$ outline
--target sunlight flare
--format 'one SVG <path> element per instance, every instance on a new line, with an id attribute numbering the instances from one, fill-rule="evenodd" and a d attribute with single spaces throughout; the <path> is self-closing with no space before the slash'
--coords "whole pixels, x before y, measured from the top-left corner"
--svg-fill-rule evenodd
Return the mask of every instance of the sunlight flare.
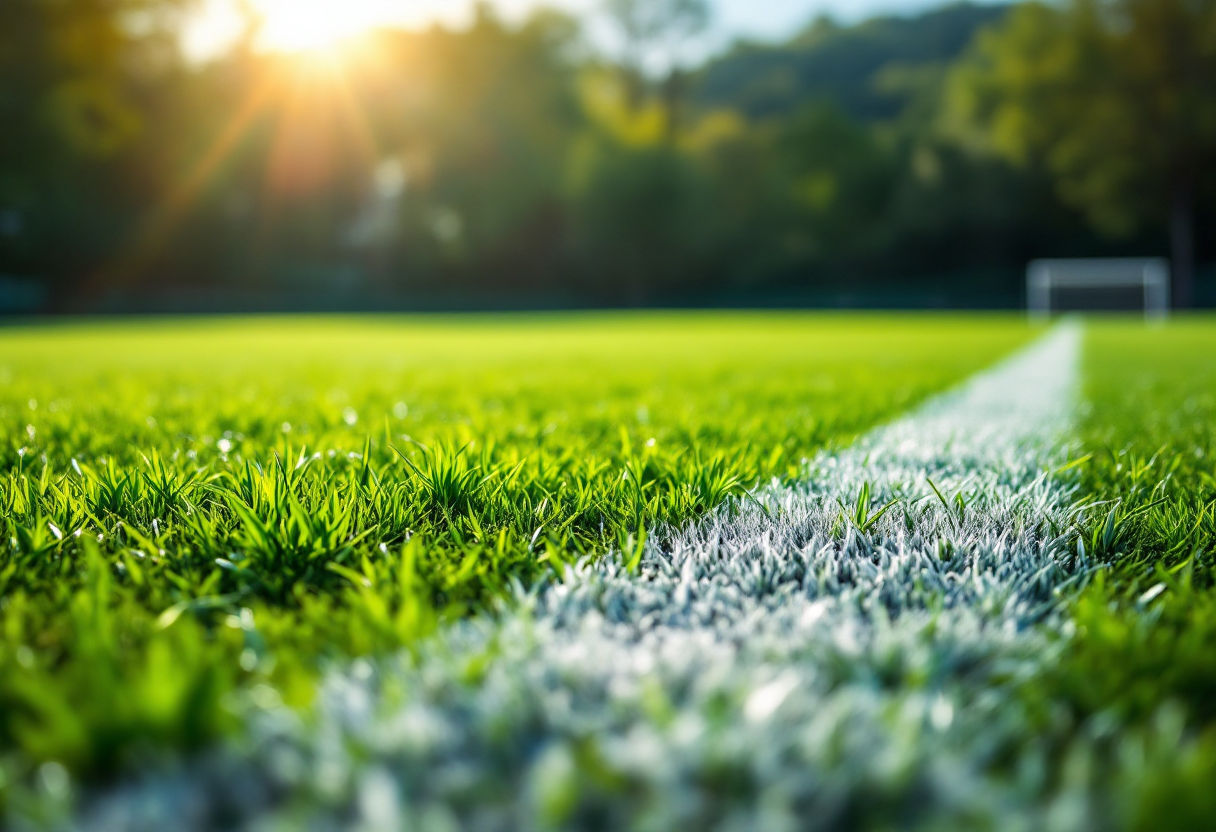
<path id="1" fill-rule="evenodd" d="M 467 20 L 471 6 L 464 0 L 415 0 L 406 4 L 390 0 L 246 0 L 245 4 L 233 0 L 206 0 L 186 35 L 184 45 L 188 54 L 203 59 L 223 52 L 226 47 L 236 42 L 251 23 L 256 27 L 255 43 L 261 50 L 285 53 L 334 52 L 342 42 L 383 26 L 418 27 L 437 22 L 453 24 Z"/>

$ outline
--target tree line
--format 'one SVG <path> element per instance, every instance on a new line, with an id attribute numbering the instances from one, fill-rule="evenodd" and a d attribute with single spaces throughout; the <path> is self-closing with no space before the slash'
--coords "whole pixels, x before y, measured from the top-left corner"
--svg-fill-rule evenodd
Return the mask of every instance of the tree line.
<path id="1" fill-rule="evenodd" d="M 1038 256 L 1170 253 L 1181 304 L 1193 302 L 1196 265 L 1212 261 L 1216 197 L 1216 0 L 1071 0 L 997 7 L 960 4 L 905 18 L 888 16 L 845 27 L 823 17 L 783 44 L 742 43 L 695 66 L 663 60 L 708 20 L 701 0 L 613 0 L 605 6 L 624 46 L 609 56 L 591 46 L 578 21 L 550 11 L 510 25 L 484 5 L 467 27 L 370 32 L 333 51 L 286 56 L 257 49 L 257 18 L 230 51 L 199 64 L 178 48 L 190 5 L 168 0 L 6 0 L 0 7 L 0 275 L 25 276 L 47 286 L 49 309 L 145 308 L 159 305 L 380 306 L 876 302 L 1009 303 L 1026 260 Z"/>

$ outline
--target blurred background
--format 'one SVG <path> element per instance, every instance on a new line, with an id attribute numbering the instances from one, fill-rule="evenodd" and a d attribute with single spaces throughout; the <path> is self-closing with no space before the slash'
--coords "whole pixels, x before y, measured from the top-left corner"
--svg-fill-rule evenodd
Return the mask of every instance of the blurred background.
<path id="1" fill-rule="evenodd" d="M 648 306 L 804 306 L 1009 308 L 1022 305 L 1025 263 L 1035 257 L 1165 255 L 1173 262 L 1174 300 L 1180 307 L 1216 305 L 1216 0 L 1089 0 L 941 5 L 915 0 L 514 0 L 473 4 L 461 0 L 0 0 L 0 313 L 488 309 Z"/>

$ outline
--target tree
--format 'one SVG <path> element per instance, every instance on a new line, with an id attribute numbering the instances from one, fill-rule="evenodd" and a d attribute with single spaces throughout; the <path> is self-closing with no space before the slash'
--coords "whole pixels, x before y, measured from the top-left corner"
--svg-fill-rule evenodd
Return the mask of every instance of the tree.
<path id="1" fill-rule="evenodd" d="M 685 89 L 684 78 L 677 61 L 677 53 L 685 40 L 702 32 L 710 22 L 710 10 L 707 0 L 605 0 L 603 8 L 617 30 L 622 42 L 620 58 L 635 104 L 642 99 L 650 73 L 666 69 L 667 76 L 661 88 L 668 137 L 673 140 L 677 130 L 679 109 Z"/>
<path id="2" fill-rule="evenodd" d="M 26 272 L 55 280 L 77 275 L 95 262 L 146 195 L 144 187 L 150 167 L 147 143 L 154 119 L 154 102 L 177 78 L 178 54 L 174 28 L 192 0 L 0 0 L 0 212 L 17 219 L 17 240 L 0 251 L 0 271 Z"/>
<path id="3" fill-rule="evenodd" d="M 1113 234 L 1128 233 L 1150 222 L 1169 227 L 1177 306 L 1191 305 L 1194 268 L 1194 218 L 1196 201 L 1211 183 L 1216 151 L 1216 0 L 1069 0 L 1060 7 L 1031 3 L 1016 9 L 1002 25 L 982 35 L 971 55 L 954 74 L 951 93 L 953 112 L 980 129 L 994 148 L 1017 161 L 1041 161 L 1053 175 L 1062 198 L 1084 211 L 1098 229 Z"/>
<path id="4" fill-rule="evenodd" d="M 823 256 L 853 253 L 871 246 L 884 220 L 895 172 L 893 161 L 869 129 L 851 119 L 832 103 L 808 105 L 782 124 L 776 148 L 789 178 L 790 194 L 802 220 L 813 237 L 814 249 Z"/>

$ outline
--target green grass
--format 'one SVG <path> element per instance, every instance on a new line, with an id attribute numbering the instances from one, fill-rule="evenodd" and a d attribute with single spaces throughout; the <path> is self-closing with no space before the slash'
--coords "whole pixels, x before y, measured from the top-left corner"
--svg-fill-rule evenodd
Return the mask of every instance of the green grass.
<path id="1" fill-rule="evenodd" d="M 1069 749 L 1090 748 L 1098 767 L 1087 774 L 1123 801 L 1112 812 L 1122 829 L 1209 829 L 1216 807 L 1216 648 L 1216 325 L 1202 317 L 1150 328 L 1137 321 L 1091 321 L 1087 326 L 1085 368 L 1087 404 L 1079 434 L 1088 458 L 1079 468 L 1084 499 L 1095 503 L 1079 543 L 1107 566 L 1077 601 L 1072 611 L 1075 634 L 1061 645 L 1062 655 L 1043 678 L 1032 679 L 1025 692 L 1041 712 L 1044 734 L 1060 742 L 1058 763 L 1066 769 Z"/>
<path id="2" fill-rule="evenodd" d="M 528 585 L 582 557 L 633 557 L 644 538 L 689 521 L 762 481 L 799 476 L 804 457 L 836 445 L 987 365 L 1036 334 L 1010 318 L 759 315 L 472 318 L 234 319 L 81 324 L 0 330 L 0 524 L 0 801 L 23 800 L 42 763 L 56 760 L 84 782 L 102 783 L 133 765 L 162 765 L 238 727 L 240 701 L 279 696 L 305 711 L 327 662 L 412 647 L 445 622 L 491 606 L 514 584 Z M 1105 566 L 1070 607 L 1071 625 L 1040 673 L 1014 683 L 1038 730 L 993 769 L 997 776 L 1028 777 L 1062 805 L 1084 794 L 1101 804 L 1089 813 L 1118 829 L 1206 829 L 1216 806 L 1216 456 L 1216 325 L 1196 318 L 1151 329 L 1135 321 L 1097 320 L 1086 323 L 1085 406 L 1077 434 L 1083 460 L 1072 468 L 1087 504 L 1076 544 Z M 859 529 L 877 520 L 865 491 L 844 511 Z M 1026 759 L 1044 768 L 1031 778 Z"/>
<path id="3" fill-rule="evenodd" d="M 1075 642 L 1079 697 L 1088 712 L 1110 707 L 1133 719 L 1147 718 L 1162 701 L 1181 700 L 1195 719 L 1206 725 L 1216 718 L 1216 653 L 1210 649 L 1216 632 L 1216 413 L 1216 329 L 1208 320 L 1194 320 L 1155 329 L 1129 323 L 1092 323 L 1087 346 L 1088 413 L 1082 435 L 1092 458 L 1082 467 L 1084 491 L 1104 503 L 1092 513 L 1093 527 L 1085 538 L 1091 550 L 1112 565 L 1077 611 L 1081 637 Z"/>
<path id="4" fill-rule="evenodd" d="M 305 706 L 326 660 L 410 646 L 441 622 L 490 604 L 513 583 L 527 584 L 584 556 L 631 556 L 644 537 L 698 516 L 768 477 L 794 477 L 806 455 L 848 438 L 994 361 L 1035 334 L 1019 321 L 999 318 L 828 317 L 792 315 L 186 320 L 37 327 L 0 331 L 0 518 L 6 543 L 0 554 L 0 784 L 27 778 L 40 761 L 55 760 L 82 778 L 104 778 L 132 762 L 201 747 L 234 725 L 229 693 L 268 682 L 291 703 Z"/>

